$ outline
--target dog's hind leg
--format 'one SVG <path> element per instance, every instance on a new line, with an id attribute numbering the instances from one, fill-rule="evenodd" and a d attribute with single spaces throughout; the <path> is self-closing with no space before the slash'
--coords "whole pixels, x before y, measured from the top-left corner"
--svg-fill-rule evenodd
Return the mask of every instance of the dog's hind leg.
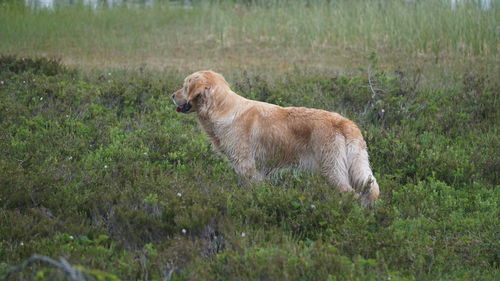
<path id="1" fill-rule="evenodd" d="M 349 175 L 347 163 L 347 156 L 345 146 L 346 148 L 345 142 L 346 143 L 344 136 L 335 135 L 333 144 L 329 142 L 328 146 L 323 146 L 320 151 L 316 152 L 319 162 L 320 169 L 322 173 L 327 179 L 328 183 L 336 187 L 339 191 L 344 192 L 353 192 L 354 190 L 351 185 L 349 179 Z"/>
<path id="2" fill-rule="evenodd" d="M 363 141 L 356 140 L 358 141 L 351 141 L 347 146 L 347 155 L 349 170 L 349 176 L 351 184 L 359 194 L 361 197 L 361 202 L 363 206 L 373 206 L 379 195 L 379 187 L 370 167 L 366 147 Z"/>

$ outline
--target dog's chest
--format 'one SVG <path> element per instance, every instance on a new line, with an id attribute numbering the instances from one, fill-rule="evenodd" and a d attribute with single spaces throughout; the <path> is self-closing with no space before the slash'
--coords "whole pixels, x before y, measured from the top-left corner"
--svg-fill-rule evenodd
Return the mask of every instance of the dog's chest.
<path id="1" fill-rule="evenodd" d="M 220 152 L 226 154 L 227 151 L 234 149 L 230 146 L 233 146 L 234 142 L 233 140 L 237 137 L 237 133 L 234 132 L 233 119 L 235 118 L 228 117 L 213 121 L 200 118 L 200 122 L 207 135 L 216 149 Z"/>

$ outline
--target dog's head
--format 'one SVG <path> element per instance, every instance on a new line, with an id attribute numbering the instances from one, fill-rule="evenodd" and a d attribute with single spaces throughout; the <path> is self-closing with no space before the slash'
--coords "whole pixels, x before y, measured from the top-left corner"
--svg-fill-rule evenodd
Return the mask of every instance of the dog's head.
<path id="1" fill-rule="evenodd" d="M 186 77 L 182 88 L 178 90 L 172 95 L 173 101 L 176 106 L 176 111 L 179 112 L 186 113 L 197 112 L 207 101 L 214 92 L 214 88 L 223 87 L 229 87 L 223 76 L 212 71 L 198 71 Z"/>

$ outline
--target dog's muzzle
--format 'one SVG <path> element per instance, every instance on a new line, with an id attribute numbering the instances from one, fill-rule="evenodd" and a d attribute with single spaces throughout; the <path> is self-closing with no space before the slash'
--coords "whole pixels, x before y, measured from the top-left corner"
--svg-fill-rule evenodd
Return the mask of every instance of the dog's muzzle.
<path id="1" fill-rule="evenodd" d="M 185 103 L 185 104 L 181 106 L 177 106 L 176 108 L 176 112 L 186 113 L 189 112 L 189 111 L 192 107 L 193 106 L 189 103 Z"/>

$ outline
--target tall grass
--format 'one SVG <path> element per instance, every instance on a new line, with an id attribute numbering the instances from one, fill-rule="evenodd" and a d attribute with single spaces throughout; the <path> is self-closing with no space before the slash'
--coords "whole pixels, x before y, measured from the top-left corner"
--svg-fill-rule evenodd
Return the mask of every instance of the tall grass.
<path id="1" fill-rule="evenodd" d="M 498 61 L 498 19 L 499 5 L 493 5 L 492 10 L 484 11 L 472 5 L 460 5 L 455 9 L 451 9 L 448 1 L 416 1 L 412 3 L 401 1 L 355 1 L 274 1 L 237 4 L 223 1 L 195 2 L 192 8 L 160 1 L 156 6 L 134 9 L 123 8 L 94 10 L 82 5 L 58 7 L 53 11 L 33 11 L 21 5 L 8 2 L 2 4 L 0 11 L 0 53 L 27 55 L 48 55 L 64 57 L 65 62 L 96 66 L 133 63 L 138 64 L 143 63 L 166 67 L 182 68 L 219 66 L 234 67 L 244 65 L 262 66 L 304 64 L 316 65 L 329 64 L 340 59 L 345 63 L 356 65 L 356 59 L 373 51 L 390 60 L 430 58 L 434 60 L 461 60 L 465 58 L 491 58 Z"/>

